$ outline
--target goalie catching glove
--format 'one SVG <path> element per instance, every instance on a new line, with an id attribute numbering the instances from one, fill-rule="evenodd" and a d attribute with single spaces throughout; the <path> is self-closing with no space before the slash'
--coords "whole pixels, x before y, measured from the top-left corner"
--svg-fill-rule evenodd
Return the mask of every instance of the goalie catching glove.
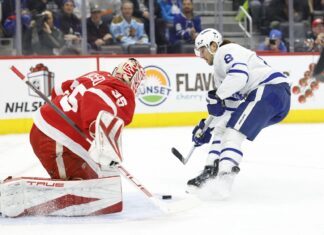
<path id="1" fill-rule="evenodd" d="M 205 126 L 205 119 L 202 119 L 197 126 L 193 129 L 192 136 L 192 140 L 195 144 L 195 147 L 198 147 L 204 144 L 209 143 L 210 140 L 212 135 L 211 136 L 211 131 L 214 129 L 208 127 L 204 133 L 202 131 Z"/>

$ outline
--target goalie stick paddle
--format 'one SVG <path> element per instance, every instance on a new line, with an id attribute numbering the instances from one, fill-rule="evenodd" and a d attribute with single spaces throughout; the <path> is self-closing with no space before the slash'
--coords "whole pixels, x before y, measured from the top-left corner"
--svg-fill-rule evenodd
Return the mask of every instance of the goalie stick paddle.
<path id="1" fill-rule="evenodd" d="M 183 157 L 183 156 L 176 148 L 172 147 L 171 151 L 173 155 L 179 159 L 184 165 L 188 162 L 194 151 L 197 146 L 194 144 L 191 148 L 189 152 L 186 157 Z M 213 116 L 209 115 L 205 122 L 205 125 L 200 133 L 197 134 L 199 135 L 204 135 L 205 132 L 211 123 L 213 119 Z"/>
<path id="2" fill-rule="evenodd" d="M 135 179 L 133 175 L 128 172 L 120 163 L 115 165 L 120 173 L 139 190 L 144 193 L 149 200 L 162 211 L 165 213 L 172 213 L 181 211 L 189 209 L 196 206 L 202 202 L 194 197 L 189 197 L 179 202 L 173 203 L 169 203 L 167 204 L 160 201 L 137 180 Z M 86 134 L 63 112 L 50 100 L 39 90 L 29 82 L 23 74 L 13 65 L 10 69 L 23 81 L 37 94 L 47 103 L 77 132 L 83 137 L 91 144 L 92 141 L 88 138 Z"/>

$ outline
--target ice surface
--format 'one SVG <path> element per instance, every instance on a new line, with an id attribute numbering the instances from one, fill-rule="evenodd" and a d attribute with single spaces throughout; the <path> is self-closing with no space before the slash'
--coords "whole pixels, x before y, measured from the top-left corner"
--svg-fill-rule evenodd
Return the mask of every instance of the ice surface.
<path id="1" fill-rule="evenodd" d="M 123 213 L 103 216 L 70 218 L 48 217 L 0 218 L 0 235 L 22 234 L 43 235 L 60 234 L 91 235 L 108 234 L 130 234 L 134 235 L 143 234 L 151 235 L 160 234 L 217 234 L 222 235 L 231 234 L 235 235 L 294 234 L 324 234 L 324 149 L 323 145 L 324 131 L 324 124 L 295 125 L 289 124 L 281 124 L 265 129 L 254 142 L 245 142 L 243 146 L 244 157 L 241 167 L 241 171 L 236 178 L 233 188 L 232 197 L 225 201 L 212 201 L 204 202 L 196 208 L 170 215 L 163 214 L 127 181 L 123 180 L 123 187 L 125 203 Z M 170 147 L 176 147 L 181 153 L 186 154 L 191 148 L 191 128 L 187 127 L 170 128 L 126 129 L 123 137 L 124 159 L 124 166 L 129 171 L 151 191 L 158 195 L 167 194 L 172 194 L 175 199 L 182 196 L 188 179 L 197 175 L 203 167 L 208 148 L 204 146 L 196 149 L 190 161 L 184 166 L 171 154 Z M 0 179 L 10 176 L 30 176 L 47 177 L 47 173 L 43 169 L 33 153 L 29 143 L 28 135 L 6 135 L 0 137 Z"/>

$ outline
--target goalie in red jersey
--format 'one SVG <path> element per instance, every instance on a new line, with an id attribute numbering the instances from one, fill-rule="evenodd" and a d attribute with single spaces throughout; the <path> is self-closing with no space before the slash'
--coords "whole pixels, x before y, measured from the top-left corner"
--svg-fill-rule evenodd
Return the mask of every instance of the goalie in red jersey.
<path id="1" fill-rule="evenodd" d="M 121 133 L 123 126 L 131 123 L 135 108 L 135 95 L 140 84 L 145 77 L 144 69 L 136 59 L 131 58 L 117 66 L 112 73 L 101 71 L 90 72 L 75 79 L 66 81 L 52 91 L 52 102 L 60 109 L 92 140 L 100 137 L 100 128 L 98 124 L 105 123 L 104 131 L 107 136 L 111 137 L 109 141 L 104 142 L 100 140 L 91 144 L 75 130 L 48 104 L 43 105 L 36 114 L 30 134 L 30 142 L 35 153 L 52 179 L 29 178 L 8 180 L 3 183 L 1 208 L 2 214 L 8 216 L 35 215 L 61 215 L 65 216 L 103 214 L 122 211 L 121 183 L 118 172 L 111 163 L 122 161 L 121 150 Z M 5 194 L 17 181 L 24 190 L 28 189 L 28 193 L 22 194 L 18 192 L 10 197 Z M 103 147 L 107 152 L 102 156 L 98 153 L 98 149 Z M 106 146 L 98 146 L 99 143 Z"/>

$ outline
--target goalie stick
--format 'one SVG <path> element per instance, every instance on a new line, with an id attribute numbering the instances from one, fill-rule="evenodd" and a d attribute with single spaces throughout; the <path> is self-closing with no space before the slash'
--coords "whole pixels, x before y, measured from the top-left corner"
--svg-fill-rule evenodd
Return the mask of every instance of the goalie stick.
<path id="1" fill-rule="evenodd" d="M 135 186 L 139 190 L 156 206 L 165 213 L 172 213 L 182 211 L 198 205 L 201 202 L 197 198 L 193 197 L 188 197 L 180 202 L 170 203 L 167 204 L 160 201 L 142 184 L 119 163 L 115 165 L 115 166 L 121 174 L 125 178 Z M 77 132 L 88 142 L 91 144 L 92 142 L 80 128 L 63 112 L 50 100 L 40 91 L 28 81 L 26 77 L 14 66 L 11 66 L 11 70 L 23 81 L 37 94 L 47 103 Z"/>
<path id="2" fill-rule="evenodd" d="M 183 157 L 183 156 L 176 148 L 172 147 L 171 151 L 175 156 L 176 157 L 185 165 L 188 161 L 192 155 L 195 149 L 196 149 L 196 145 L 194 144 L 191 148 L 189 152 L 186 157 Z M 209 126 L 213 119 L 213 116 L 210 115 L 205 122 L 205 125 L 201 132 L 200 132 L 195 135 L 199 136 L 202 136 L 205 132 Z"/>

